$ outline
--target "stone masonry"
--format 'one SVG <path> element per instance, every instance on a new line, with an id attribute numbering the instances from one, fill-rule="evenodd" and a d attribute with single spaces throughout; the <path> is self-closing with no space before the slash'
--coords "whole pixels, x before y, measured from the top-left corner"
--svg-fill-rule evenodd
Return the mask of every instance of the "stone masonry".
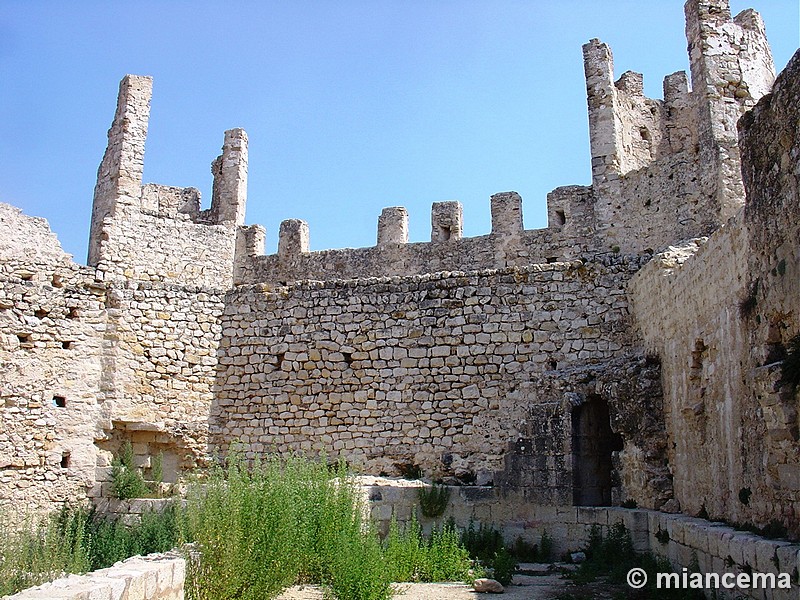
<path id="1" fill-rule="evenodd" d="M 520 194 L 505 191 L 491 196 L 491 234 L 464 238 L 462 207 L 456 200 L 432 205 L 430 242 L 409 243 L 407 209 L 386 207 L 378 219 L 375 247 L 310 252 L 308 224 L 294 219 L 280 224 L 277 254 L 264 255 L 266 229 L 245 223 L 248 136 L 241 128 L 225 131 L 221 155 L 210 165 L 214 180 L 210 209 L 201 209 L 200 191 L 142 182 L 152 80 L 131 74 L 123 79 L 94 195 L 88 266 L 77 265 L 64 253 L 45 222 L 0 204 L 0 502 L 16 508 L 47 509 L 69 500 L 109 496 L 109 460 L 124 441 L 131 441 L 137 462 L 147 476 L 152 458 L 162 452 L 168 482 L 236 447 L 248 456 L 299 451 L 345 458 L 357 473 L 391 476 L 421 474 L 455 485 L 485 485 L 527 507 L 606 506 L 634 501 L 640 508 L 709 516 L 761 526 L 775 522 L 800 537 L 800 459 L 797 391 L 780 378 L 798 323 L 800 119 L 800 55 L 776 80 L 762 20 L 750 9 L 732 18 L 727 0 L 687 0 L 685 8 L 691 72 L 667 75 L 662 100 L 644 97 L 641 74 L 626 72 L 615 79 L 611 49 L 597 39 L 584 45 L 593 184 L 558 188 L 548 195 L 548 228 L 524 230 Z"/>

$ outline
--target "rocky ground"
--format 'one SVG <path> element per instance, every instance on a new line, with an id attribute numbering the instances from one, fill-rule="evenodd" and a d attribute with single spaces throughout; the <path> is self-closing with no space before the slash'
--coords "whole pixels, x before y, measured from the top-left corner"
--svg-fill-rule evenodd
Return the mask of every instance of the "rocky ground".
<path id="1" fill-rule="evenodd" d="M 524 574 L 515 575 L 512 585 L 507 586 L 503 594 L 478 594 L 471 587 L 461 583 L 432 583 L 396 584 L 397 593 L 394 597 L 398 600 L 478 600 L 482 598 L 495 597 L 507 600 L 526 600 L 531 599 L 554 600 L 610 600 L 618 596 L 620 589 L 600 582 L 579 586 L 574 585 L 570 580 L 563 577 L 560 571 L 549 566 L 550 565 L 519 565 Z M 322 587 L 308 586 L 296 586 L 285 591 L 277 600 L 321 600 L 325 598 Z"/>

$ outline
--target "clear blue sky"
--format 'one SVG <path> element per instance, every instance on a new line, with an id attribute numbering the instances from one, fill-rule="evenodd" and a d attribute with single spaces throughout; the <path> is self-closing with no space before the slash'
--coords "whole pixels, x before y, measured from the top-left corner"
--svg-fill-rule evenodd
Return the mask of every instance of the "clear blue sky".
<path id="1" fill-rule="evenodd" d="M 428 241 L 431 202 L 456 199 L 464 204 L 466 236 L 489 232 L 489 195 L 514 189 L 523 195 L 526 228 L 545 227 L 545 195 L 553 187 L 590 182 L 588 141 L 581 45 L 595 36 L 612 45 L 617 76 L 626 70 L 644 72 L 646 94 L 660 98 L 663 75 L 688 68 L 681 0 L 538 0 L 490 2 L 485 0 L 193 1 L 170 0 L 129 2 L 0 0 L 0 200 L 22 207 L 26 213 L 47 218 L 66 250 L 85 263 L 93 186 L 114 111 L 118 81 L 127 73 L 154 76 L 154 93 L 145 159 L 145 181 L 200 188 L 206 206 L 211 192 L 210 163 L 219 153 L 225 128 L 244 127 L 250 136 L 248 222 L 266 226 L 269 252 L 274 251 L 280 220 L 300 217 L 310 223 L 312 250 L 375 245 L 376 221 L 382 207 L 400 205 L 409 208 L 411 241 Z M 733 14 L 752 6 L 763 15 L 778 69 L 782 68 L 799 45 L 798 0 L 731 0 Z"/>

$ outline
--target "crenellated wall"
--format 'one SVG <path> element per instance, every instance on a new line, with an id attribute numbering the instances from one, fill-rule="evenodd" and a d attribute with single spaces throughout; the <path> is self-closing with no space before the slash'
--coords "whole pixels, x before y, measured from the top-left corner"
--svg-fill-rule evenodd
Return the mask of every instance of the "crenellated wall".
<path id="1" fill-rule="evenodd" d="M 408 215 L 403 207 L 385 208 L 378 221 L 377 246 L 366 248 L 329 250 L 309 252 L 309 227 L 304 221 L 290 220 L 281 224 L 278 251 L 275 255 L 263 255 L 264 236 L 260 231 L 252 234 L 259 236 L 236 266 L 236 284 L 266 283 L 283 284 L 297 281 L 416 275 L 442 271 L 463 271 L 573 260 L 592 249 L 591 189 L 578 186 L 559 188 L 547 196 L 551 222 L 547 229 L 525 230 L 522 224 L 522 198 L 515 192 L 498 193 L 491 197 L 492 231 L 488 236 L 462 238 L 462 208 L 459 202 L 435 203 L 431 211 L 431 242 L 408 243 Z"/>
<path id="2" fill-rule="evenodd" d="M 108 135 L 108 147 L 98 172 L 90 234 L 88 264 L 97 268 L 103 280 L 118 282 L 136 280 L 225 289 L 232 284 L 238 229 L 244 223 L 247 177 L 247 136 L 242 129 L 226 130 L 222 154 L 211 164 L 214 181 L 211 209 L 200 211 L 200 191 L 194 188 L 182 188 L 153 184 L 142 185 L 144 150 L 152 91 L 152 78 L 128 75 L 121 82 L 116 113 Z"/>
<path id="3" fill-rule="evenodd" d="M 767 526 L 771 521 L 781 523 L 796 535 L 800 532 L 800 452 L 797 390 L 782 379 L 782 366 L 794 336 L 800 334 L 798 274 L 800 240 L 798 178 L 800 159 L 800 135 L 797 124 L 800 101 L 800 54 L 795 55 L 777 81 L 772 92 L 738 122 L 747 205 L 712 237 L 661 254 L 632 279 L 630 290 L 636 321 L 649 348 L 661 355 L 667 423 L 676 496 L 685 511 L 694 515 L 704 510 L 713 517 Z"/>
<path id="4" fill-rule="evenodd" d="M 774 78 L 774 68 L 761 17 L 749 8 L 732 19 L 727 0 L 688 0 L 685 6 L 686 30 L 691 66 L 691 89 L 685 73 L 679 72 L 665 77 L 663 101 L 643 96 L 641 74 L 626 71 L 615 81 L 611 48 L 596 39 L 583 46 L 586 77 L 598 247 L 607 249 L 616 246 L 629 253 L 649 249 L 659 252 L 674 241 L 707 235 L 720 226 L 744 204 L 735 121 L 770 89 Z"/>
<path id="5" fill-rule="evenodd" d="M 659 508 L 669 497 L 669 486 L 654 494 L 644 489 L 657 472 L 665 476 L 664 450 L 647 443 L 642 434 L 656 431 L 641 424 L 655 407 L 645 385 L 634 390 L 643 370 L 625 367 L 636 350 L 627 336 L 625 282 L 641 266 L 639 257 L 607 257 L 601 260 L 401 277 L 303 282 L 277 287 L 262 284 L 234 288 L 226 298 L 215 400 L 211 415 L 211 445 L 225 451 L 234 440 L 250 458 L 265 452 L 320 451 L 342 457 L 361 472 L 397 474 L 418 469 L 430 476 L 465 482 L 475 481 L 519 489 L 542 504 L 572 503 L 573 467 L 571 436 L 574 409 L 596 396 L 610 403 L 629 456 L 639 455 L 653 469 L 640 483 L 632 472 L 614 486 L 618 495 Z M 638 414 L 637 425 L 626 423 L 626 415 Z M 614 391 L 621 385 L 628 391 L 624 398 Z M 619 467 L 623 472 L 635 462 L 626 462 Z"/>
<path id="6" fill-rule="evenodd" d="M 773 66 L 760 17 L 748 10 L 732 19 L 726 0 L 689 0 L 685 5 L 692 85 L 682 71 L 665 77 L 663 101 L 644 97 L 642 76 L 630 71 L 615 79 L 611 49 L 596 39 L 584 46 L 593 185 L 560 187 L 547 196 L 548 228 L 524 230 L 521 195 L 507 191 L 491 196 L 491 234 L 464 238 L 462 206 L 454 201 L 435 203 L 431 212 L 431 242 L 408 243 L 408 213 L 404 207 L 386 207 L 378 218 L 375 247 L 311 252 L 309 224 L 295 219 L 281 223 L 276 254 L 264 256 L 266 230 L 245 223 L 248 137 L 242 129 L 226 130 L 221 154 L 211 165 L 214 182 L 210 208 L 202 209 L 199 190 L 141 182 L 152 82 L 147 76 L 124 78 L 95 190 L 88 267 L 75 266 L 43 222 L 0 204 L 0 498 L 22 506 L 51 506 L 68 498 L 109 495 L 109 459 L 125 440 L 132 442 L 137 464 L 148 474 L 152 457 L 163 452 L 165 476 L 171 481 L 238 442 L 250 458 L 264 452 L 326 451 L 369 473 L 421 472 L 454 483 L 488 483 L 533 505 L 606 505 L 634 501 L 640 506 L 767 525 L 773 519 L 800 536 L 796 507 L 800 499 L 797 393 L 780 381 L 781 366 L 798 325 L 798 196 L 800 68 L 796 57 L 769 94 Z M 753 107 L 742 120 L 739 147 L 732 131 L 737 118 Z"/>

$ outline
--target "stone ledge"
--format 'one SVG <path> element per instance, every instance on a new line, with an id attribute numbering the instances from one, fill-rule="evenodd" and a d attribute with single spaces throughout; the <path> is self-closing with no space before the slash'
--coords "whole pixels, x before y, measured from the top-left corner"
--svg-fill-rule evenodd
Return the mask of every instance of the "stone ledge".
<path id="1" fill-rule="evenodd" d="M 12 596 L 8 596 L 5 600 L 184 600 L 185 560 L 177 551 L 167 553 L 133 557 L 117 563 L 111 567 L 80 576 L 70 575 L 45 584 L 27 589 Z"/>

